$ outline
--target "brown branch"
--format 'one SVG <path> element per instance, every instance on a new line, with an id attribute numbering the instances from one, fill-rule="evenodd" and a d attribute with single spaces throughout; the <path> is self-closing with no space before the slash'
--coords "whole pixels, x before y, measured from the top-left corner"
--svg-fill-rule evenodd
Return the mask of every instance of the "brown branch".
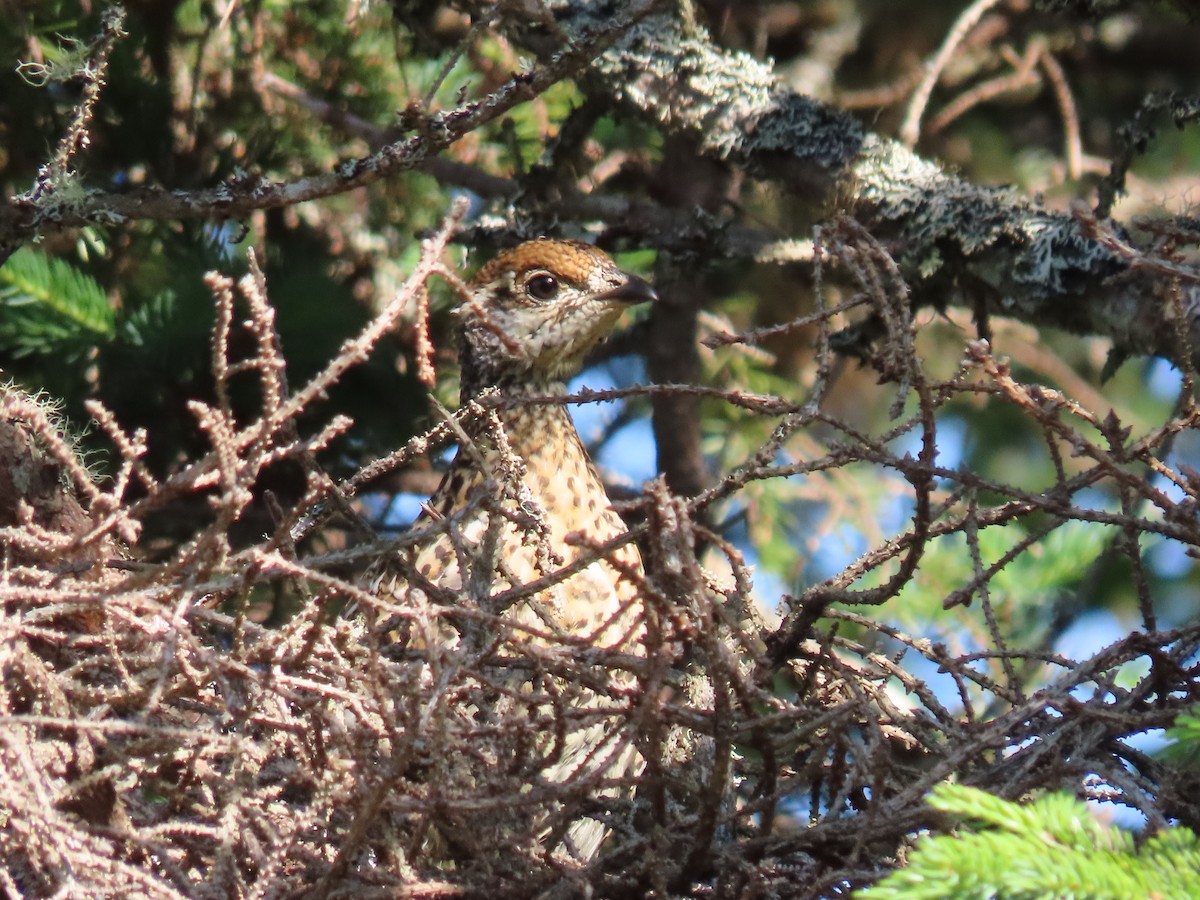
<path id="1" fill-rule="evenodd" d="M 656 5 L 657 0 L 637 0 L 604 24 L 577 34 L 571 45 L 546 64 L 516 75 L 486 97 L 444 112 L 413 111 L 415 133 L 391 142 L 368 156 L 343 162 L 330 174 L 306 176 L 292 181 L 273 181 L 258 175 L 239 176 L 220 186 L 200 191 L 177 191 L 155 188 L 119 193 L 92 190 L 81 196 L 62 196 L 56 193 L 36 198 L 12 198 L 0 212 L 0 244 L 16 245 L 48 231 L 79 226 L 93 222 L 118 223 L 133 220 L 228 219 L 241 217 L 252 211 L 283 207 L 339 194 L 380 180 L 421 163 L 479 127 L 494 120 L 566 78 L 572 77 Z"/>
<path id="2" fill-rule="evenodd" d="M 1110 338 L 1119 353 L 1157 355 L 1181 362 L 1168 325 L 1163 284 L 1148 271 L 1130 272 L 1129 261 L 1086 232 L 1072 215 L 1055 212 L 1013 191 L 973 185 L 916 156 L 897 141 L 866 132 L 849 114 L 793 92 L 765 62 L 716 46 L 702 29 L 666 12 L 644 19 L 592 64 L 588 90 L 660 128 L 665 134 L 690 141 L 698 153 L 774 183 L 817 206 L 837 204 L 868 226 L 876 237 L 899 246 L 898 261 L 916 302 L 942 303 L 959 299 L 959 291 L 967 290 L 983 312 Z M 603 4 L 585 0 L 562 3 L 557 21 L 569 31 L 594 29 Z M 1200 338 L 1200 287 L 1190 280 L 1181 293 L 1188 332 Z"/>

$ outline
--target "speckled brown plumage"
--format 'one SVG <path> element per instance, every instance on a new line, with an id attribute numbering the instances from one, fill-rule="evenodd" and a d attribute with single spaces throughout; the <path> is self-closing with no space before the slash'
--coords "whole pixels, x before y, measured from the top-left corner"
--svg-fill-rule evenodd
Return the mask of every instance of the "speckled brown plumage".
<path id="1" fill-rule="evenodd" d="M 509 518 L 498 537 L 499 565 L 494 573 L 472 572 L 469 582 L 476 589 L 492 575 L 491 593 L 530 582 L 591 552 L 584 546 L 567 543 L 573 533 L 593 544 L 606 542 L 625 532 L 565 407 L 555 404 L 520 402 L 522 397 L 565 395 L 564 379 L 577 372 L 584 356 L 607 335 L 628 304 L 654 299 L 652 288 L 641 279 L 623 273 L 603 251 L 571 240 L 529 241 L 494 258 L 470 281 L 471 300 L 459 310 L 462 334 L 462 401 L 467 402 L 489 387 L 513 402 L 497 410 L 494 419 L 467 426 L 472 445 L 461 449 L 428 506 L 435 516 L 451 516 L 478 500 L 492 482 L 508 493 L 500 501 Z M 636 624 L 630 616 L 611 622 L 613 615 L 633 597 L 634 585 L 619 572 L 641 568 L 636 546 L 629 544 L 609 556 L 617 565 L 601 560 L 523 603 L 516 614 L 532 624 L 578 636 L 597 636 L 601 645 L 611 646 L 629 639 Z M 453 524 L 458 542 L 447 536 L 417 551 L 413 560 L 417 571 L 431 582 L 456 591 L 464 587 L 459 565 L 493 525 L 489 514 L 480 506 Z M 517 523 L 531 519 L 545 523 L 544 534 L 531 534 Z M 513 465 L 524 468 L 523 477 L 514 478 Z"/>
<path id="2" fill-rule="evenodd" d="M 447 590 L 463 605 L 501 613 L 514 627 L 499 635 L 469 619 L 459 623 L 453 637 L 436 617 L 425 631 L 410 632 L 410 640 L 423 646 L 496 647 L 499 653 L 531 639 L 551 652 L 572 652 L 573 643 L 530 637 L 530 632 L 584 639 L 589 645 L 640 652 L 641 619 L 636 578 L 642 567 L 636 546 L 627 544 L 598 560 L 590 547 L 612 540 L 625 532 L 566 409 L 561 404 L 522 402 L 526 398 L 566 394 L 565 379 L 578 371 L 585 355 L 606 336 L 628 305 L 654 299 L 653 289 L 641 279 L 623 273 L 604 253 L 590 246 L 570 241 L 538 240 L 507 250 L 485 265 L 470 282 L 471 300 L 460 307 L 462 400 L 466 403 L 488 388 L 497 389 L 506 404 L 465 424 L 467 438 L 427 508 L 423 523 L 446 518 L 445 531 L 428 544 L 410 549 L 407 563 L 420 577 L 390 585 L 391 593 L 408 608 L 430 607 L 421 581 Z M 627 738 L 597 752 L 596 745 L 616 738 L 593 725 L 569 737 L 561 764 L 542 774 L 553 782 L 567 780 L 590 754 L 608 766 L 627 765 L 634 751 Z M 542 577 L 587 556 L 595 560 L 580 571 L 504 609 L 492 609 L 493 597 Z M 581 820 L 569 829 L 570 855 L 586 860 L 595 854 L 605 829 L 592 820 Z"/>

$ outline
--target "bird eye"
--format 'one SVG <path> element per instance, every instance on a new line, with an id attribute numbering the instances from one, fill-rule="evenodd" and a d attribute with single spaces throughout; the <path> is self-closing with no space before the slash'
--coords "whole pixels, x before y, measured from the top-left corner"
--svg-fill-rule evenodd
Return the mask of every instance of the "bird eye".
<path id="1" fill-rule="evenodd" d="M 558 295 L 560 287 L 558 279 L 551 275 L 543 273 L 530 278 L 526 286 L 528 293 L 537 300 L 546 301 L 552 300 Z"/>

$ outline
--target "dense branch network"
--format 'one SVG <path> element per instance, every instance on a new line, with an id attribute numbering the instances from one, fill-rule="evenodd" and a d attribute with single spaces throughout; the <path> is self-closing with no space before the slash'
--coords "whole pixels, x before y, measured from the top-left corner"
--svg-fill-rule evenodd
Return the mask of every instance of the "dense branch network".
<path id="1" fill-rule="evenodd" d="M 514 401 L 544 405 L 649 398 L 718 401 L 762 440 L 691 498 L 676 498 L 658 481 L 626 505 L 638 525 L 566 566 L 476 605 L 431 585 L 432 616 L 499 627 L 494 610 L 562 582 L 619 544 L 640 540 L 648 569 L 629 573 L 646 599 L 648 638 L 662 648 L 686 648 L 678 667 L 534 629 L 524 654 L 454 657 L 420 645 L 396 655 L 340 609 L 348 605 L 403 620 L 416 612 L 363 586 L 371 567 L 393 563 L 397 550 L 453 533 L 450 520 L 429 521 L 391 541 L 373 534 L 362 497 L 381 476 L 468 433 L 506 400 L 488 391 L 391 454 L 338 481 L 324 472 L 319 455 L 349 425 L 318 402 L 407 318 L 430 350 L 426 282 L 435 276 L 460 285 L 442 258 L 465 213 L 460 202 L 426 243 L 398 294 L 309 381 L 291 388 L 266 281 L 256 266 L 239 282 L 213 274 L 212 401 L 188 406 L 204 449 L 160 474 L 146 464 L 147 434 L 127 431 L 99 402 L 90 407 L 120 460 L 114 478 L 98 487 L 46 408 L 13 388 L 0 397 L 0 449 L 19 477 L 0 481 L 10 514 L 0 525 L 7 566 L 0 584 L 0 803 L 11 826 L 0 832 L 0 852 L 25 893 L 98 892 L 133 883 L 147 896 L 284 894 L 468 896 L 631 896 L 710 893 L 815 896 L 878 879 L 917 830 L 940 824 L 924 797 L 949 777 L 1013 798 L 1057 788 L 1130 806 L 1156 828 L 1197 811 L 1161 791 L 1171 773 L 1128 742 L 1194 706 L 1200 626 L 1160 627 L 1146 590 L 1140 541 L 1158 535 L 1198 549 L 1200 480 L 1168 462 L 1172 440 L 1200 422 L 1186 377 L 1175 410 L 1142 433 L 1018 375 L 983 339 L 968 343 L 953 375 L 933 377 L 917 349 L 913 307 L 968 276 L 987 310 L 1110 336 L 1121 350 L 1188 359 L 1193 316 L 1190 269 L 1136 249 L 1121 230 L 1083 210 L 1058 215 L 1012 193 L 973 187 L 782 85 L 768 66 L 715 47 L 701 30 L 666 13 L 630 24 L 652 4 L 636 4 L 620 24 L 588 22 L 610 4 L 555 3 L 558 30 L 599 35 L 475 104 L 441 116 L 337 173 L 289 182 L 240 181 L 207 193 L 61 196 L 53 183 L 11 207 L 0 225 L 12 239 L 103 217 L 223 217 L 340 192 L 423 160 L 449 181 L 474 175 L 427 157 L 556 79 L 575 75 L 610 39 L 617 44 L 594 62 L 588 88 L 715 158 L 814 199 L 842 203 L 806 248 L 814 273 L 852 284 L 854 300 L 830 305 L 819 281 L 814 378 L 774 393 L 675 384 Z M 865 469 L 902 499 L 905 523 L 833 573 L 783 598 L 780 618 L 763 609 L 751 565 L 712 521 L 802 480 L 834 515 Z M 1141 629 L 1080 660 L 1052 649 L 1064 602 L 1047 597 L 1043 617 L 1015 638 L 997 595 L 1004 570 L 1078 523 L 1103 526 L 1139 587 Z M 981 397 L 1012 412 L 1042 437 L 1054 477 L 1039 487 L 946 465 L 937 457 L 943 412 Z M 429 846 L 436 826 L 534 807 L 553 832 L 582 813 L 636 823 L 590 866 L 572 870 L 549 858 L 537 833 L 490 847 Z M 637 728 L 649 766 L 635 787 L 593 770 L 563 781 L 546 778 L 563 724 L 591 714 L 603 728 Z M 840 370 L 834 332 L 865 309 L 872 332 L 857 352 L 895 398 L 892 423 L 874 431 L 828 413 L 824 404 Z M 678 245 L 758 255 L 771 239 L 715 221 L 685 233 L 678 210 L 606 197 L 575 199 L 588 216 L 640 209 Z M 935 599 L 962 629 L 955 641 L 936 642 L 889 613 L 914 599 L 923 561 L 949 546 L 966 575 Z M 285 507 L 272 498 L 269 533 L 235 537 L 233 527 L 261 497 L 263 473 L 286 463 L 304 471 L 304 495 Z M 183 506 L 204 511 L 188 536 L 147 550 L 137 545 L 152 514 Z M 468 723 L 446 711 L 492 705 L 514 670 L 530 683 L 509 719 Z M 563 684 L 607 693 L 603 714 L 571 706 Z M 995 525 L 1021 535 L 997 557 L 982 546 Z M 460 758 L 480 764 L 473 782 L 438 777 Z M 516 38 L 562 47 L 563 35 L 541 22 L 541 38 L 514 27 Z M 680 765 L 684 748 L 711 746 L 711 767 Z M 733 353 L 768 333 L 713 335 Z M 258 407 L 234 410 L 233 389 L 249 381 Z M 1092 502 L 1099 485 L 1121 498 L 1116 508 Z M 261 623 L 269 597 L 289 612 Z M 421 354 L 422 379 L 433 382 L 431 353 Z M 487 182 L 507 200 L 511 182 Z M 509 17 L 536 5 L 506 4 Z"/>
<path id="2" fill-rule="evenodd" d="M 697 880 L 818 897 L 824 885 L 869 882 L 888 868 L 884 858 L 860 859 L 864 842 L 892 847 L 938 820 L 923 800 L 930 788 L 951 776 L 1010 798 L 1064 786 L 1128 804 L 1159 826 L 1168 814 L 1155 798 L 1165 770 L 1124 742 L 1127 735 L 1167 725 L 1194 701 L 1186 663 L 1200 646 L 1200 628 L 1143 629 L 1082 660 L 1062 658 L 1040 642 L 1016 647 L 996 622 L 990 590 L 1005 562 L 987 564 L 978 550 L 979 533 L 994 524 L 1040 523 L 1016 554 L 1074 521 L 1108 523 L 1134 536 L 1161 533 L 1200 547 L 1190 500 L 1176 501 L 1150 486 L 1140 471 L 1196 413 L 1190 406 L 1156 433 L 1135 439 L 1115 420 L 1101 421 L 1060 395 L 1019 381 L 978 341 L 951 380 L 931 379 L 914 351 L 907 292 L 885 250 L 851 220 L 824 233 L 819 254 L 861 284 L 888 332 L 874 366 L 915 403 L 885 434 L 869 434 L 820 412 L 821 383 L 810 400 L 681 386 L 635 389 L 634 393 L 708 393 L 771 425 L 769 441 L 694 501 L 677 500 L 658 483 L 636 502 L 647 521 L 631 534 L 646 542 L 647 573 L 638 579 L 656 646 L 689 646 L 689 669 L 672 673 L 661 657 L 577 647 L 571 637 L 537 630 L 521 656 L 452 658 L 426 647 L 394 659 L 353 621 L 329 615 L 346 601 L 402 620 L 417 613 L 361 586 L 360 568 L 453 527 L 447 518 L 393 540 L 344 546 L 345 512 L 374 475 L 462 431 L 452 418 L 385 461 L 337 484 L 325 476 L 314 457 L 346 423 L 337 417 L 304 439 L 296 426 L 321 395 L 365 358 L 404 309 L 418 303 L 463 208 L 430 241 L 401 294 L 310 382 L 290 390 L 262 274 L 209 280 L 218 307 L 211 352 L 219 402 L 192 410 L 211 448 L 166 479 L 145 470 L 145 436 L 125 434 L 100 406 L 95 410 L 122 456 L 124 475 L 99 496 L 48 417 L 17 392 L 6 393 L 3 413 L 91 503 L 83 521 L 33 521 L 24 513 L 0 530 L 0 540 L 21 555 L 0 590 L 12 627 L 0 661 L 38 691 L 0 695 L 0 723 L 14 738 L 4 743 L 0 799 L 18 824 L 0 837 L 26 888 L 71 883 L 86 891 L 133 878 L 148 896 L 186 897 L 192 866 L 228 893 L 317 885 L 316 896 L 376 886 L 442 896 L 493 896 L 498 871 L 516 897 L 586 883 L 603 896 L 633 896 L 656 884 L 681 897 Z M 534 806 L 563 824 L 612 783 L 593 773 L 559 784 L 532 775 L 555 760 L 538 750 L 556 726 L 539 711 L 562 702 L 564 688 L 527 695 L 529 713 L 461 731 L 447 704 L 482 704 L 509 669 L 610 692 L 604 716 L 638 723 L 650 761 L 633 800 L 646 824 L 582 871 L 565 874 L 530 835 L 465 855 L 422 847 L 420 835 L 432 824 Z M 913 525 L 822 585 L 789 601 L 794 613 L 779 623 L 759 611 L 743 553 L 699 521 L 700 510 L 801 473 L 813 482 L 861 464 L 901 474 L 916 499 Z M 1041 492 L 937 466 L 932 454 L 897 454 L 892 442 L 911 430 L 935 444 L 937 412 L 953 399 L 981 393 L 1011 405 L 1040 426 L 1061 460 L 1064 447 L 1087 463 Z M 894 597 L 932 542 L 957 538 L 972 546 L 973 580 L 946 603 L 980 605 L 968 646 L 946 647 L 848 608 Z M 309 490 L 261 540 L 234 547 L 229 528 L 244 512 L 262 472 L 289 459 L 307 466 Z M 204 496 L 210 512 L 204 525 L 154 565 L 111 556 L 115 541 L 134 541 L 151 511 Z M 443 780 L 432 794 L 429 777 L 444 761 L 493 755 L 514 763 L 481 769 L 469 785 Z M 301 609 L 279 626 L 257 625 L 249 613 L 262 590 L 305 599 Z M 498 608 L 569 578 L 614 541 L 531 583 L 490 598 Z M 791 465 L 779 461 L 803 430 L 820 425 L 837 430 L 825 451 Z M 716 747 L 713 768 L 672 767 L 678 732 Z M 1121 513 L 1092 508 L 1075 499 L 1086 487 L 1115 482 L 1130 497 Z M 236 377 L 254 379 L 262 406 L 250 419 L 235 414 L 225 398 Z M 439 595 L 438 615 L 499 627 L 494 614 Z M 912 656 L 927 661 L 954 681 L 959 703 L 912 673 Z M 806 828 L 784 827 L 800 794 L 813 804 Z M 187 827 L 163 827 L 158 796 L 186 814 Z M 455 417 L 484 417 L 501 398 L 487 393 Z M 608 393 L 529 398 L 528 404 L 611 399 Z M 701 541 L 713 547 L 728 575 L 695 556 Z M 896 573 L 879 588 L 852 588 L 891 565 Z M 1128 684 L 1126 666 L 1149 655 L 1151 669 Z M 20 836 L 52 828 L 58 851 Z M 129 847 L 152 848 L 151 864 L 126 863 Z M 973 502 L 984 491 L 1008 499 L 989 508 Z M 20 764 L 31 757 L 61 761 L 38 768 Z M 1187 476 L 1156 465 L 1191 492 Z M 449 878 L 437 853 L 456 859 Z M 238 331 L 253 338 L 238 357 Z M 68 798 L 48 811 L 46 796 Z"/>

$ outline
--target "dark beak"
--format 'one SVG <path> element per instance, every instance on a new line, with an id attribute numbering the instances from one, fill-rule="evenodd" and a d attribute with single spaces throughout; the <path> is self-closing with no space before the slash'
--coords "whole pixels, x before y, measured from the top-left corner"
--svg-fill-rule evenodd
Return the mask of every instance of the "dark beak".
<path id="1" fill-rule="evenodd" d="M 606 300 L 616 300 L 632 304 L 657 301 L 658 297 L 653 287 L 647 282 L 641 278 L 633 275 L 627 275 L 623 283 L 596 295 L 595 299 Z"/>

